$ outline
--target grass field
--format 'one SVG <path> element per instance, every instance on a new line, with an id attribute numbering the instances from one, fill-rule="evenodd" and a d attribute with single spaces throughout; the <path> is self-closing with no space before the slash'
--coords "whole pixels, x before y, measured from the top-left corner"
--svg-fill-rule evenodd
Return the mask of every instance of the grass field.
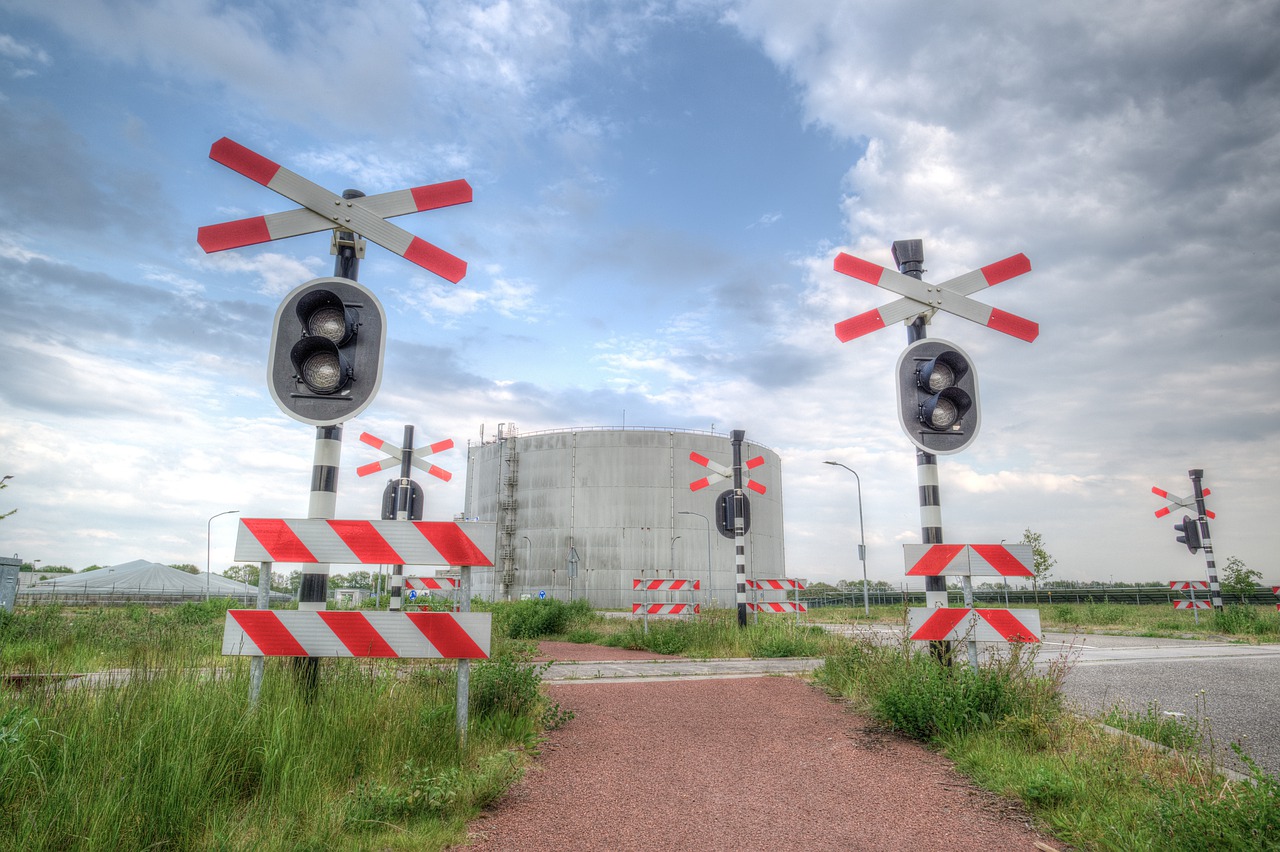
<path id="1" fill-rule="evenodd" d="M 151 611 L 141 607 L 93 610 L 42 607 L 0 617 L 0 675 L 126 669 L 131 676 L 125 684 L 105 688 L 0 690 L 0 849 L 128 848 L 303 849 L 440 849 L 463 838 L 466 822 L 519 776 L 546 729 L 564 718 L 540 693 L 541 667 L 529 662 L 530 641 L 546 637 L 701 657 L 822 656 L 819 682 L 890 727 L 940 748 L 981 785 L 1022 800 L 1056 837 L 1083 849 L 1280 849 L 1280 781 L 1257 769 L 1251 784 L 1227 783 L 1202 759 L 1197 721 L 1114 708 L 1104 721 L 1178 750 L 1165 755 L 1102 732 L 1098 724 L 1063 713 L 1059 692 L 1066 661 L 1035 668 L 1029 655 L 1010 656 L 972 673 L 966 665 L 942 666 L 907 642 L 886 645 L 844 638 L 789 616 L 767 616 L 739 630 L 734 609 L 710 611 L 691 622 L 602 618 L 582 603 L 528 601 L 494 607 L 494 658 L 472 666 L 471 725 L 465 748 L 455 735 L 454 664 L 324 660 L 314 692 L 296 677 L 290 661 L 270 660 L 260 703 L 248 706 L 248 660 L 218 654 L 227 601 Z M 1055 604 L 1040 609 L 1046 628 L 1278 641 L 1275 610 L 1239 607 L 1222 614 L 1202 613 L 1198 631 L 1189 613 L 1115 604 Z M 864 623 L 862 608 L 809 612 L 809 622 Z M 905 610 L 899 606 L 873 609 L 872 620 L 900 624 Z"/>

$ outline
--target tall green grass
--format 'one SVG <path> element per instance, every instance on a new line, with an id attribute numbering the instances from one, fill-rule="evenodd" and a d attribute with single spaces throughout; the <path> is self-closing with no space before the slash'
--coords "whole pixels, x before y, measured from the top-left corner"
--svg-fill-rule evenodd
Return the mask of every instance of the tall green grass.
<path id="1" fill-rule="evenodd" d="M 1036 667 L 1032 655 L 1014 652 L 975 671 L 957 661 L 942 663 L 908 643 L 884 646 L 856 640 L 839 653 L 828 657 L 817 673 L 820 684 L 843 695 L 888 726 L 942 750 L 960 770 L 988 789 L 1020 799 L 1051 834 L 1078 848 L 1112 850 L 1280 850 L 1280 783 L 1237 750 L 1254 776 L 1246 784 L 1225 781 L 1199 755 L 1200 726 L 1170 720 L 1151 707 L 1145 715 L 1118 710 L 1107 716 L 1110 723 L 1162 739 L 1185 752 L 1163 753 L 1144 746 L 1137 740 L 1109 734 L 1093 723 L 1062 711 L 1060 685 L 1070 666 L 1067 658 L 1052 659 L 1047 667 Z"/>
<path id="2" fill-rule="evenodd" d="M 473 665 L 473 682 L 479 686 L 465 749 L 455 735 L 453 664 L 419 665 L 409 677 L 397 676 L 384 665 L 325 659 L 315 693 L 299 685 L 289 661 L 270 660 L 257 707 L 248 707 L 248 660 L 236 659 L 215 675 L 184 665 L 135 669 L 123 686 L 0 692 L 0 848 L 30 850 L 81 848 L 140 849 L 225 849 L 442 848 L 465 837 L 465 823 L 521 773 L 521 752 L 535 747 L 546 717 L 536 670 L 501 655 Z M 486 696 L 485 683 L 501 683 L 502 701 Z"/>

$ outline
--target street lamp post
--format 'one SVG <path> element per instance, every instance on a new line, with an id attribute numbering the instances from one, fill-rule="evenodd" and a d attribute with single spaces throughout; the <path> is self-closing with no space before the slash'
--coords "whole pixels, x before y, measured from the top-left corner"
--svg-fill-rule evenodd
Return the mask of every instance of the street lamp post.
<path id="1" fill-rule="evenodd" d="M 675 565 L 674 554 L 675 542 L 683 536 L 677 535 L 671 538 L 670 545 L 671 552 L 670 553 L 669 572 L 671 577 L 675 577 Z"/>
<path id="2" fill-rule="evenodd" d="M 238 513 L 240 510 L 228 510 L 216 514 L 208 519 L 206 542 L 207 547 L 206 562 L 206 591 L 205 600 L 208 601 L 210 596 L 211 552 L 211 526 L 212 520 L 223 515 Z"/>
<path id="3" fill-rule="evenodd" d="M 859 555 L 863 571 L 863 584 L 864 612 L 869 618 L 869 602 L 868 581 L 866 563 L 865 532 L 863 521 L 863 514 L 860 484 L 860 478 L 856 471 L 841 463 L 833 461 L 826 461 L 825 464 L 842 467 L 854 475 L 857 487 L 860 534 Z"/>
<path id="4" fill-rule="evenodd" d="M 707 547 L 707 562 L 708 580 L 706 593 L 704 597 L 707 604 L 710 605 L 711 597 L 712 575 L 711 548 L 710 521 L 708 517 L 700 513 L 687 511 L 678 511 L 677 514 L 686 515 L 694 515 L 700 517 L 706 525 Z"/>

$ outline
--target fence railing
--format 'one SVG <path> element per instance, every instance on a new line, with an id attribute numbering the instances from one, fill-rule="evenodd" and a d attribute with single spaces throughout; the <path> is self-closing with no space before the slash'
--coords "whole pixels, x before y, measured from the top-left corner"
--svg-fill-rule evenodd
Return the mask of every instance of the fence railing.
<path id="1" fill-rule="evenodd" d="M 1164 586 L 1135 588 L 1063 588 L 1041 589 L 1037 592 L 1031 589 L 973 589 L 973 598 L 976 605 L 1007 606 L 1017 604 L 1090 603 L 1147 604 L 1169 604 L 1185 598 L 1184 594 Z M 862 590 L 858 590 L 834 594 L 801 594 L 800 599 L 812 609 L 828 606 L 863 606 Z M 903 605 L 905 600 L 906 605 L 925 605 L 925 591 L 878 590 L 871 589 L 868 596 L 870 605 Z M 1245 599 L 1246 603 L 1254 605 L 1275 604 L 1275 596 L 1269 589 L 1259 588 Z M 960 589 L 948 590 L 949 606 L 963 606 L 963 594 Z M 1224 594 L 1224 604 L 1241 604 L 1240 595 Z"/>

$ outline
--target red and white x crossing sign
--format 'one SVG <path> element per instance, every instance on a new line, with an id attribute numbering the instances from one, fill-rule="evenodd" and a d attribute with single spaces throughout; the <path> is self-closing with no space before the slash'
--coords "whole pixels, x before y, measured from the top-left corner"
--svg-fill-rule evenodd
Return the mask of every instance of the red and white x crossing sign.
<path id="1" fill-rule="evenodd" d="M 910 608 L 909 613 L 908 637 L 916 641 L 961 641 L 1039 643 L 1042 636 L 1039 611 L 1032 609 L 1018 610 L 959 608 Z"/>
<path id="2" fill-rule="evenodd" d="M 465 179 L 347 200 L 333 193 L 238 143 L 223 136 L 211 146 L 210 158 L 301 205 L 300 209 L 203 227 L 198 230 L 198 243 L 208 253 L 246 246 L 297 235 L 338 228 L 354 232 L 455 284 L 466 276 L 467 262 L 385 220 L 390 217 L 466 203 L 472 201 L 472 189 Z"/>
<path id="3" fill-rule="evenodd" d="M 937 544 L 905 544 L 904 549 L 907 576 L 951 576 L 955 575 L 1033 577 L 1034 558 L 1032 546 L 1019 544 L 1008 545 L 994 544 L 987 545 Z"/>
<path id="4" fill-rule="evenodd" d="M 968 298 L 971 294 L 1031 271 L 1030 261 L 1021 253 L 949 280 L 937 286 L 841 252 L 834 261 L 835 271 L 896 293 L 903 297 L 884 306 L 836 323 L 835 334 L 842 343 L 898 322 L 910 320 L 919 315 L 942 310 L 1028 342 L 1035 340 L 1039 331 L 1037 323 Z"/>
<path id="5" fill-rule="evenodd" d="M 711 471 L 711 475 L 690 483 L 690 491 L 696 491 L 709 486 L 712 482 L 721 479 L 731 479 L 733 475 L 732 469 L 716 462 L 696 452 L 690 452 L 690 460 Z M 764 456 L 758 456 L 744 462 L 744 466 L 748 471 L 765 463 Z M 762 495 L 766 493 L 766 486 L 754 481 L 746 481 L 746 487 L 755 492 Z"/>
<path id="6" fill-rule="evenodd" d="M 1175 496 L 1160 488 L 1153 486 L 1151 490 L 1156 495 L 1170 501 L 1170 505 L 1154 511 L 1155 517 L 1160 518 L 1170 514 L 1174 508 L 1183 508 L 1198 512 L 1194 495 L 1184 498 Z M 1216 518 L 1215 513 L 1206 509 L 1205 514 L 1207 518 L 1212 519 Z M 1207 497 L 1212 491 L 1208 488 L 1204 488 L 1201 493 Z"/>
<path id="7" fill-rule="evenodd" d="M 368 433 L 361 433 L 359 440 L 387 454 L 388 458 L 357 467 L 357 474 L 363 477 L 399 465 L 403 457 L 403 449 Z M 423 457 L 453 448 L 454 444 L 453 439 L 446 439 L 424 447 L 414 448 L 412 452 L 411 464 L 421 470 L 446 482 L 450 481 L 452 476 L 450 472 L 425 461 Z"/>

